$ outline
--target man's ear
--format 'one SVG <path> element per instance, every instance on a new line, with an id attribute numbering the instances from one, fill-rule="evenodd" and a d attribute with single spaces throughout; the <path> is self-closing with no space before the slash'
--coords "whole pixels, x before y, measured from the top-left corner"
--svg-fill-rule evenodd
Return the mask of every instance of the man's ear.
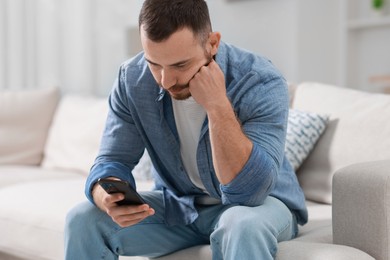
<path id="1" fill-rule="evenodd" d="M 212 56 L 216 55 L 218 51 L 219 46 L 221 38 L 221 34 L 218 32 L 211 32 L 209 35 L 209 43 L 211 47 L 211 52 L 210 50 L 211 56 Z"/>

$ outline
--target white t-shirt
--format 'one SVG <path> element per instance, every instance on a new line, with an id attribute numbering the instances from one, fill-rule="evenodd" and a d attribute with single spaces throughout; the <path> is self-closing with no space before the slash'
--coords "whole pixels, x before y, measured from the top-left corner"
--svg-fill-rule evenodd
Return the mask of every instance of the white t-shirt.
<path id="1" fill-rule="evenodd" d="M 180 140 L 180 145 L 181 157 L 185 168 L 189 177 L 193 184 L 204 191 L 206 191 L 204 185 L 201 181 L 197 164 L 196 156 L 198 144 L 200 136 L 201 129 L 206 116 L 206 112 L 203 107 L 196 102 L 192 97 L 185 100 L 178 100 L 172 99 L 173 110 L 177 129 Z"/>

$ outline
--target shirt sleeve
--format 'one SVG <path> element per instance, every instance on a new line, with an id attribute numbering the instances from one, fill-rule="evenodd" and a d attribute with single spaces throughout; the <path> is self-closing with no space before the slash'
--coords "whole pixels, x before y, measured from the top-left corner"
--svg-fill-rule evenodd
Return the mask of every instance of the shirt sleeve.
<path id="1" fill-rule="evenodd" d="M 274 188 L 283 161 L 288 112 L 288 96 L 287 85 L 283 77 L 276 75 L 265 81 L 261 79 L 260 75 L 253 73 L 240 88 L 240 92 L 245 92 L 240 96 L 232 94 L 232 103 L 235 108 L 238 119 L 242 125 L 242 129 L 247 136 L 253 143 L 253 148 L 249 158 L 243 168 L 236 177 L 229 183 L 225 185 L 220 185 L 222 202 L 225 204 L 238 204 L 250 206 L 254 206 L 261 205 Z"/>
<path id="2" fill-rule="evenodd" d="M 114 84 L 113 89 L 109 97 L 109 110 L 104 130 L 98 155 L 87 179 L 85 188 L 85 192 L 88 199 L 93 202 L 91 191 L 93 187 L 99 178 L 114 177 L 127 181 L 135 188 L 135 182 L 131 172 L 142 156 L 145 147 L 134 123 L 129 107 L 129 99 L 127 94 L 123 69 L 121 68 L 118 78 Z"/>

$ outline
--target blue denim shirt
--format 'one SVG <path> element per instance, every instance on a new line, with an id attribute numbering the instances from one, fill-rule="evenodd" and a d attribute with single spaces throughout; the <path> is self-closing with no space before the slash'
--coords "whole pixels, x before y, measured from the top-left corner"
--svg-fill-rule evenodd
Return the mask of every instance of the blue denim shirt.
<path id="1" fill-rule="evenodd" d="M 282 76 L 268 60 L 222 42 L 215 59 L 225 75 L 227 93 L 244 132 L 253 143 L 253 148 L 249 159 L 237 177 L 227 185 L 219 184 L 213 165 L 207 119 L 203 124 L 197 151 L 197 162 L 201 179 L 210 196 L 220 199 L 223 204 L 233 204 L 251 206 L 260 206 L 268 195 L 273 196 L 284 202 L 295 215 L 300 224 L 307 223 L 307 212 L 302 191 L 292 168 L 284 155 L 284 150 L 288 109 L 288 94 L 286 82 Z M 142 53 L 121 65 L 119 74 L 109 98 L 109 112 L 104 133 L 102 138 L 100 150 L 86 183 L 86 196 L 93 202 L 91 189 L 99 178 L 114 176 L 130 182 L 135 188 L 135 181 L 132 175 L 132 171 L 146 149 L 152 159 L 156 188 L 163 191 L 165 207 L 165 220 L 168 225 L 192 223 L 198 215 L 194 202 L 194 197 L 204 194 L 190 180 L 181 161 L 179 138 L 174 119 L 171 98 L 155 81 L 149 69 Z"/>

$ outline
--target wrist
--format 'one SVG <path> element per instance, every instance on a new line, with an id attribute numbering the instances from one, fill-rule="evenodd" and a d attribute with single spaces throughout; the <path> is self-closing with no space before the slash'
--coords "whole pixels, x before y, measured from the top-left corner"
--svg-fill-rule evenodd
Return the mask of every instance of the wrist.
<path id="1" fill-rule="evenodd" d="M 233 114 L 234 116 L 234 111 L 230 101 L 226 96 L 226 98 L 216 101 L 213 102 L 206 108 L 205 109 L 209 119 L 216 118 L 216 119 L 220 118 L 225 117 L 228 115 Z"/>

